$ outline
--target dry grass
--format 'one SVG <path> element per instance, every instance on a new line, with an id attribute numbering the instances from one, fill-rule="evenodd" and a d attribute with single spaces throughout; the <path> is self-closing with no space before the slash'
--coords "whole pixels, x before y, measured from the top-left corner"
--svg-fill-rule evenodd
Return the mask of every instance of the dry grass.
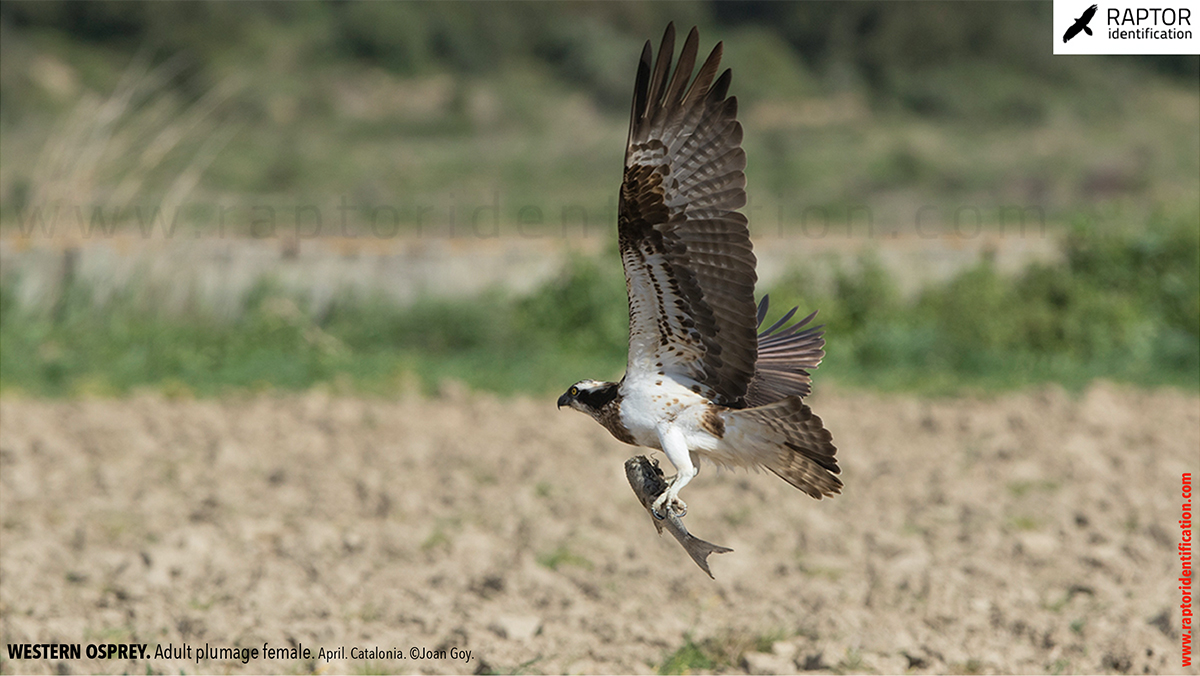
<path id="1" fill-rule="evenodd" d="M 83 210 L 84 220 L 97 208 L 114 216 L 113 221 L 132 218 L 131 208 L 137 206 L 149 212 L 175 214 L 195 192 L 209 166 L 239 131 L 239 125 L 223 124 L 217 111 L 235 95 L 238 86 L 230 81 L 210 90 L 192 102 L 183 101 L 172 83 L 185 70 L 182 56 L 152 67 L 144 52 L 134 58 L 112 91 L 105 96 L 85 91 L 64 114 L 37 157 L 29 176 L 29 208 L 40 208 L 46 212 Z"/>

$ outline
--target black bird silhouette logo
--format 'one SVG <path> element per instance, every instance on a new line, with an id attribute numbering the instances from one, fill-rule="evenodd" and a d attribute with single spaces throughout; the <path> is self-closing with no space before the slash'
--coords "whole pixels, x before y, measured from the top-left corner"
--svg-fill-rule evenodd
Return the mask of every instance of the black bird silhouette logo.
<path id="1" fill-rule="evenodd" d="M 1092 30 L 1087 26 L 1097 12 L 1097 5 L 1093 4 L 1085 11 L 1063 35 L 1063 42 L 1066 43 L 1082 31 L 1089 35 L 1093 35 Z"/>

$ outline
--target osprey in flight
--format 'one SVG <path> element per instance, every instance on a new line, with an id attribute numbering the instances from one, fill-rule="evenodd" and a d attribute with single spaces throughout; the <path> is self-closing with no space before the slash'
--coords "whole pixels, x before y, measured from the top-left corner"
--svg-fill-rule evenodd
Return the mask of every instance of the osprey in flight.
<path id="1" fill-rule="evenodd" d="M 630 330 L 627 370 L 620 383 L 580 380 L 556 402 L 589 414 L 622 442 L 662 450 L 678 472 L 652 506 L 658 517 L 687 512 L 677 493 L 698 473 L 699 458 L 727 467 L 765 467 L 815 499 L 841 492 L 832 436 L 802 399 L 812 391 L 809 370 L 817 367 L 824 355 L 821 328 L 807 326 L 816 313 L 786 327 L 796 309 L 759 334 L 767 309 L 767 298 L 754 305 L 755 261 L 745 216 L 735 210 L 745 205 L 745 159 L 735 97 L 726 97 L 732 75 L 728 69 L 715 79 L 723 47 L 719 42 L 692 79 L 699 41 L 696 28 L 689 33 L 673 73 L 674 24 L 668 26 L 655 64 L 647 41 L 638 68 L 619 204 L 618 239 L 627 284 Z"/>

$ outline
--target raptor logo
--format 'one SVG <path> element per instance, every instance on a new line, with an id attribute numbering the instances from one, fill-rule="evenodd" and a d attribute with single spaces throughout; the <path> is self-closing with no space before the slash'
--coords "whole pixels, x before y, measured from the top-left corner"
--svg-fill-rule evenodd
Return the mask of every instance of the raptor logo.
<path id="1" fill-rule="evenodd" d="M 1096 4 L 1093 4 L 1070 26 L 1063 36 L 1063 42 L 1066 43 L 1082 31 L 1089 35 L 1094 35 L 1088 25 L 1095 15 L 1098 8 Z"/>

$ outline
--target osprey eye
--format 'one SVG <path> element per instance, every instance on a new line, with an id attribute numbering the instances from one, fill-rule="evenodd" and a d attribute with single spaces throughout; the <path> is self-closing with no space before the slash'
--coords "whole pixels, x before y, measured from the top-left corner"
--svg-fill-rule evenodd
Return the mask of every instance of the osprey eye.
<path id="1" fill-rule="evenodd" d="M 578 388 L 574 386 L 572 386 L 569 391 L 570 396 L 577 396 L 579 392 Z"/>

